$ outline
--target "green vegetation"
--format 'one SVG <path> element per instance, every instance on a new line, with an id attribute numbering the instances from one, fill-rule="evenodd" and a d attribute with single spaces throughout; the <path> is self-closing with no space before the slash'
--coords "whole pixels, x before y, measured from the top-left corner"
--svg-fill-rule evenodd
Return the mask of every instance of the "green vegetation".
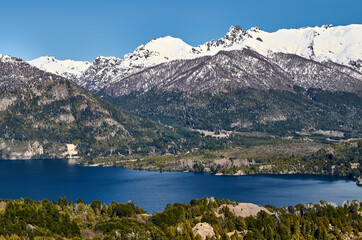
<path id="1" fill-rule="evenodd" d="M 345 133 L 346 137 L 360 137 L 362 130 L 362 121 L 360 117 L 362 113 L 362 97 L 353 93 L 324 91 L 319 89 L 303 89 L 299 87 L 294 87 L 294 92 L 274 90 L 240 89 L 230 89 L 226 92 L 217 93 L 213 92 L 188 95 L 181 92 L 151 91 L 144 93 L 133 93 L 119 97 L 106 96 L 105 99 L 124 109 L 141 116 L 174 126 L 182 126 L 213 131 L 220 130 L 230 130 L 244 132 L 257 131 L 282 136 L 286 136 L 305 129 L 338 130 Z"/>
<path id="2" fill-rule="evenodd" d="M 236 175 L 253 174 L 313 174 L 348 177 L 356 179 L 362 175 L 362 140 L 354 141 L 350 141 L 329 145 L 320 144 L 312 142 L 275 140 L 274 145 L 260 145 L 256 146 L 232 148 L 219 150 L 201 150 L 175 156 L 160 156 L 130 159 L 124 158 L 98 158 L 91 162 L 94 164 L 99 164 L 105 166 L 118 166 L 135 169 L 170 171 L 183 171 L 210 172 L 216 174 Z"/>
<path id="3" fill-rule="evenodd" d="M 104 101 L 68 80 L 59 78 L 55 81 L 46 81 L 33 86 L 7 89 L 0 89 L 0 99 L 5 99 L 11 103 L 0 110 L 0 147 L 1 153 L 0 158 L 63 158 L 63 153 L 67 151 L 66 144 L 74 144 L 80 157 L 90 159 L 101 156 L 107 156 L 112 155 L 119 156 L 135 154 L 144 155 L 162 155 L 168 153 L 174 154 L 196 148 L 210 147 L 222 148 L 225 143 L 212 138 L 205 139 L 197 133 L 185 128 L 175 128 L 164 126 L 156 122 L 139 117 L 121 110 L 111 104 Z"/>
<path id="4" fill-rule="evenodd" d="M 241 239 L 360 239 L 362 230 L 362 203 L 358 201 L 347 201 L 341 206 L 336 206 L 322 201 L 318 204 L 300 204 L 293 206 L 279 208 L 272 206 L 261 207 L 251 204 L 244 204 L 211 198 L 192 200 L 189 204 L 179 203 L 167 205 L 164 211 L 152 214 L 148 214 L 131 202 L 124 204 L 113 202 L 107 206 L 98 201 L 94 201 L 89 205 L 85 205 L 80 198 L 75 204 L 64 197 L 52 202 L 47 200 L 35 201 L 28 199 L 0 201 L 0 239 L 128 239 L 204 239 Z M 257 209 L 255 214 L 242 214 L 234 209 Z M 201 226 L 208 227 L 205 236 L 198 230 Z"/>

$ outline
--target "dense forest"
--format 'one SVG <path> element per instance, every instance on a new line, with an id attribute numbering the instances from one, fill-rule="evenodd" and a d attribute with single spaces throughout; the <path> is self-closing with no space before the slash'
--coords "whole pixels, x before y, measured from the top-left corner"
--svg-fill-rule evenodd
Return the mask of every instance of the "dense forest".
<path id="1" fill-rule="evenodd" d="M 180 92 L 173 92 L 152 90 L 145 93 L 133 93 L 118 97 L 105 96 L 105 99 L 124 109 L 143 117 L 174 126 L 182 126 L 213 131 L 220 130 L 247 132 L 253 131 L 264 132 L 278 136 L 285 136 L 306 129 L 337 130 L 343 132 L 348 137 L 360 137 L 362 125 L 360 118 L 362 111 L 362 98 L 358 95 L 353 93 L 324 91 L 320 89 L 305 89 L 295 86 L 292 91 L 267 90 L 232 88 L 222 92 L 207 92 L 195 94 L 187 94 Z"/>
<path id="2" fill-rule="evenodd" d="M 299 204 L 295 206 L 283 207 L 278 208 L 270 205 L 263 207 L 252 204 L 246 204 L 211 198 L 192 200 L 189 204 L 181 203 L 167 205 L 164 211 L 149 214 L 131 202 L 125 204 L 112 202 L 108 206 L 96 200 L 87 206 L 80 198 L 75 204 L 64 197 L 54 201 L 34 201 L 28 198 L 17 200 L 0 200 L 0 239 L 196 239 L 228 239 L 232 240 L 239 239 L 360 239 L 362 231 L 362 203 L 358 201 L 347 201 L 342 205 L 336 205 L 322 201 L 316 204 Z"/>

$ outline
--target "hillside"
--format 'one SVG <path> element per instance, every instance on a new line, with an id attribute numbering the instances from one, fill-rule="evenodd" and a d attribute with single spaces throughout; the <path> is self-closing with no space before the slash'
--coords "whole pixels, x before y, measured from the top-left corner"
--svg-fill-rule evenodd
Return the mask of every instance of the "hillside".
<path id="1" fill-rule="evenodd" d="M 325 202 L 305 204 L 278 208 L 270 205 L 263 207 L 250 203 L 241 203 L 209 197 L 201 199 L 194 199 L 189 203 L 182 203 L 168 204 L 164 211 L 151 214 L 147 213 L 132 202 L 124 203 L 111 202 L 108 206 L 97 200 L 86 206 L 80 198 L 76 203 L 60 197 L 57 202 L 48 200 L 36 201 L 28 199 L 0 201 L 0 239 L 21 239 L 25 238 L 36 239 L 63 239 L 166 239 L 187 239 L 204 240 L 229 239 L 233 240 L 244 239 L 358 239 L 362 231 L 361 201 L 347 201 L 341 206 Z"/>
<path id="2" fill-rule="evenodd" d="M 201 129 L 213 131 L 252 132 L 252 131 L 263 132 L 279 136 L 294 136 L 300 132 L 306 132 L 307 135 L 319 130 L 340 132 L 340 137 L 360 137 L 362 128 L 361 115 L 362 98 L 355 94 L 343 92 L 332 92 L 315 89 L 307 90 L 295 87 L 293 91 L 245 89 L 227 89 L 223 93 L 208 92 L 186 95 L 180 92 L 156 91 L 152 90 L 145 93 L 134 93 L 118 97 L 106 96 L 104 98 L 114 103 L 120 107 L 144 117 L 170 124 L 184 126 L 194 129 Z"/>
<path id="3" fill-rule="evenodd" d="M 188 145 L 183 143 L 185 134 L 198 135 L 192 133 L 176 131 L 176 130 L 125 112 L 104 101 L 67 79 L 38 69 L 19 59 L 4 55 L 0 55 L 0 157 L 14 159 L 25 158 L 74 157 L 91 158 L 95 156 L 106 155 L 121 155 L 134 153 L 145 154 L 151 153 L 156 154 L 165 153 L 169 151 L 177 151 L 183 147 L 187 149 Z M 187 143 L 191 145 L 201 139 L 196 137 L 194 142 Z"/>

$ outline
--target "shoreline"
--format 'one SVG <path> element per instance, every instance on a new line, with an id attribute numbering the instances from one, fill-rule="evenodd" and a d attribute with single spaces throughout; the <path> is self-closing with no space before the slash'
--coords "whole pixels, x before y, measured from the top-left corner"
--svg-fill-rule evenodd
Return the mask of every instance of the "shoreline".
<path id="1" fill-rule="evenodd" d="M 269 175 L 269 176 L 273 175 L 275 176 L 282 175 L 298 176 L 296 175 L 305 176 L 315 176 L 335 178 L 347 179 L 355 182 L 357 186 L 362 187 L 362 177 L 356 178 L 351 178 L 347 176 L 343 176 L 326 174 L 315 173 L 311 172 L 307 173 L 295 172 L 291 171 L 287 172 L 281 172 L 277 173 L 265 172 L 257 173 L 259 172 L 251 173 L 247 173 L 244 171 L 239 170 L 235 173 L 231 174 L 218 172 L 204 171 L 181 170 L 175 170 L 177 169 L 172 170 L 156 169 L 135 168 L 124 166 L 117 166 L 116 163 L 127 162 L 133 162 L 137 161 L 136 159 L 126 160 L 120 160 L 115 162 L 111 165 L 106 163 L 95 163 L 91 164 L 80 162 L 78 158 L 34 158 L 32 159 L 0 159 L 0 161 L 20 161 L 43 160 L 61 160 L 74 161 L 73 165 L 74 164 L 84 167 L 110 167 L 121 168 L 125 169 L 142 171 L 163 172 L 181 172 L 186 173 L 190 172 L 195 173 L 206 173 L 211 174 L 215 176 L 224 176 L 231 177 L 261 175 Z"/>
<path id="2" fill-rule="evenodd" d="M 76 163 L 79 165 L 85 167 L 108 167 L 121 168 L 125 169 L 138 171 L 161 172 L 169 172 L 190 173 L 211 174 L 211 175 L 223 177 L 228 177 L 251 176 L 263 175 L 268 176 L 301 176 L 308 177 L 306 176 L 317 177 L 325 177 L 332 178 L 349 180 L 355 182 L 357 186 L 361 186 L 362 188 L 362 181 L 360 185 L 359 183 L 358 185 L 358 179 L 354 179 L 347 176 L 342 176 L 326 174 L 312 173 L 289 172 L 277 173 L 247 173 L 243 172 L 242 174 L 238 173 L 232 174 L 226 174 L 218 172 L 216 173 L 208 171 L 202 171 L 204 172 L 185 170 L 187 171 L 179 170 L 175 170 L 147 169 L 131 168 L 123 166 L 107 165 L 100 163 L 92 164 L 88 164 Z"/>

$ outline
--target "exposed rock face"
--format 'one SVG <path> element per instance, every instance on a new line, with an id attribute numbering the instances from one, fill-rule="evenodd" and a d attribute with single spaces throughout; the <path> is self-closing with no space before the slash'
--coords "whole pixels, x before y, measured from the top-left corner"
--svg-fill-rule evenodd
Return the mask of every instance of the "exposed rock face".
<path id="1" fill-rule="evenodd" d="M 4 111 L 5 110 L 10 106 L 16 101 L 16 98 L 15 97 L 11 98 L 9 97 L 5 97 L 1 99 L 0 100 L 0 111 Z"/>
<path id="2" fill-rule="evenodd" d="M 218 212 L 221 208 L 226 207 L 228 207 L 231 212 L 237 216 L 243 217 L 243 218 L 251 216 L 255 217 L 257 216 L 259 212 L 263 211 L 269 214 L 273 214 L 270 211 L 263 207 L 250 203 L 239 203 L 239 204 L 235 206 L 230 204 L 225 204 L 219 207 L 216 212 Z"/>
<path id="3" fill-rule="evenodd" d="M 9 146 L 6 150 L 10 151 L 9 158 L 12 159 L 30 159 L 34 157 L 38 157 L 42 155 L 43 155 L 44 151 L 43 146 L 37 141 L 32 141 L 34 142 L 29 142 L 27 146 L 23 148 L 11 149 Z M 7 147 L 6 144 L 5 147 Z M 1 151 L 1 146 L 0 149 Z"/>
<path id="4" fill-rule="evenodd" d="M 204 222 L 202 223 L 197 223 L 194 228 L 193 226 L 193 231 L 195 235 L 199 235 L 201 236 L 203 240 L 205 240 L 207 236 L 208 237 L 210 238 L 216 235 L 215 234 L 213 227 L 208 223 Z"/>
<path id="5" fill-rule="evenodd" d="M 24 155 L 28 158 L 32 158 L 34 155 L 38 155 L 39 156 L 43 154 L 44 153 L 43 148 L 38 141 L 35 141 L 31 146 L 30 143 L 27 151 L 26 151 Z"/>
<path id="6" fill-rule="evenodd" d="M 78 158 L 78 151 L 76 150 L 76 146 L 73 144 L 66 144 L 67 148 L 67 149 L 68 150 L 63 153 L 62 154 L 63 157 L 66 158 Z"/>
<path id="7" fill-rule="evenodd" d="M 140 70 L 138 67 L 132 68 L 125 68 L 122 63 L 121 59 L 113 57 L 97 57 L 94 61 L 90 66 L 80 77 L 75 80 L 81 86 L 93 92 L 96 92 L 102 89 L 106 85 L 115 81 L 120 78 L 131 74 Z"/>

